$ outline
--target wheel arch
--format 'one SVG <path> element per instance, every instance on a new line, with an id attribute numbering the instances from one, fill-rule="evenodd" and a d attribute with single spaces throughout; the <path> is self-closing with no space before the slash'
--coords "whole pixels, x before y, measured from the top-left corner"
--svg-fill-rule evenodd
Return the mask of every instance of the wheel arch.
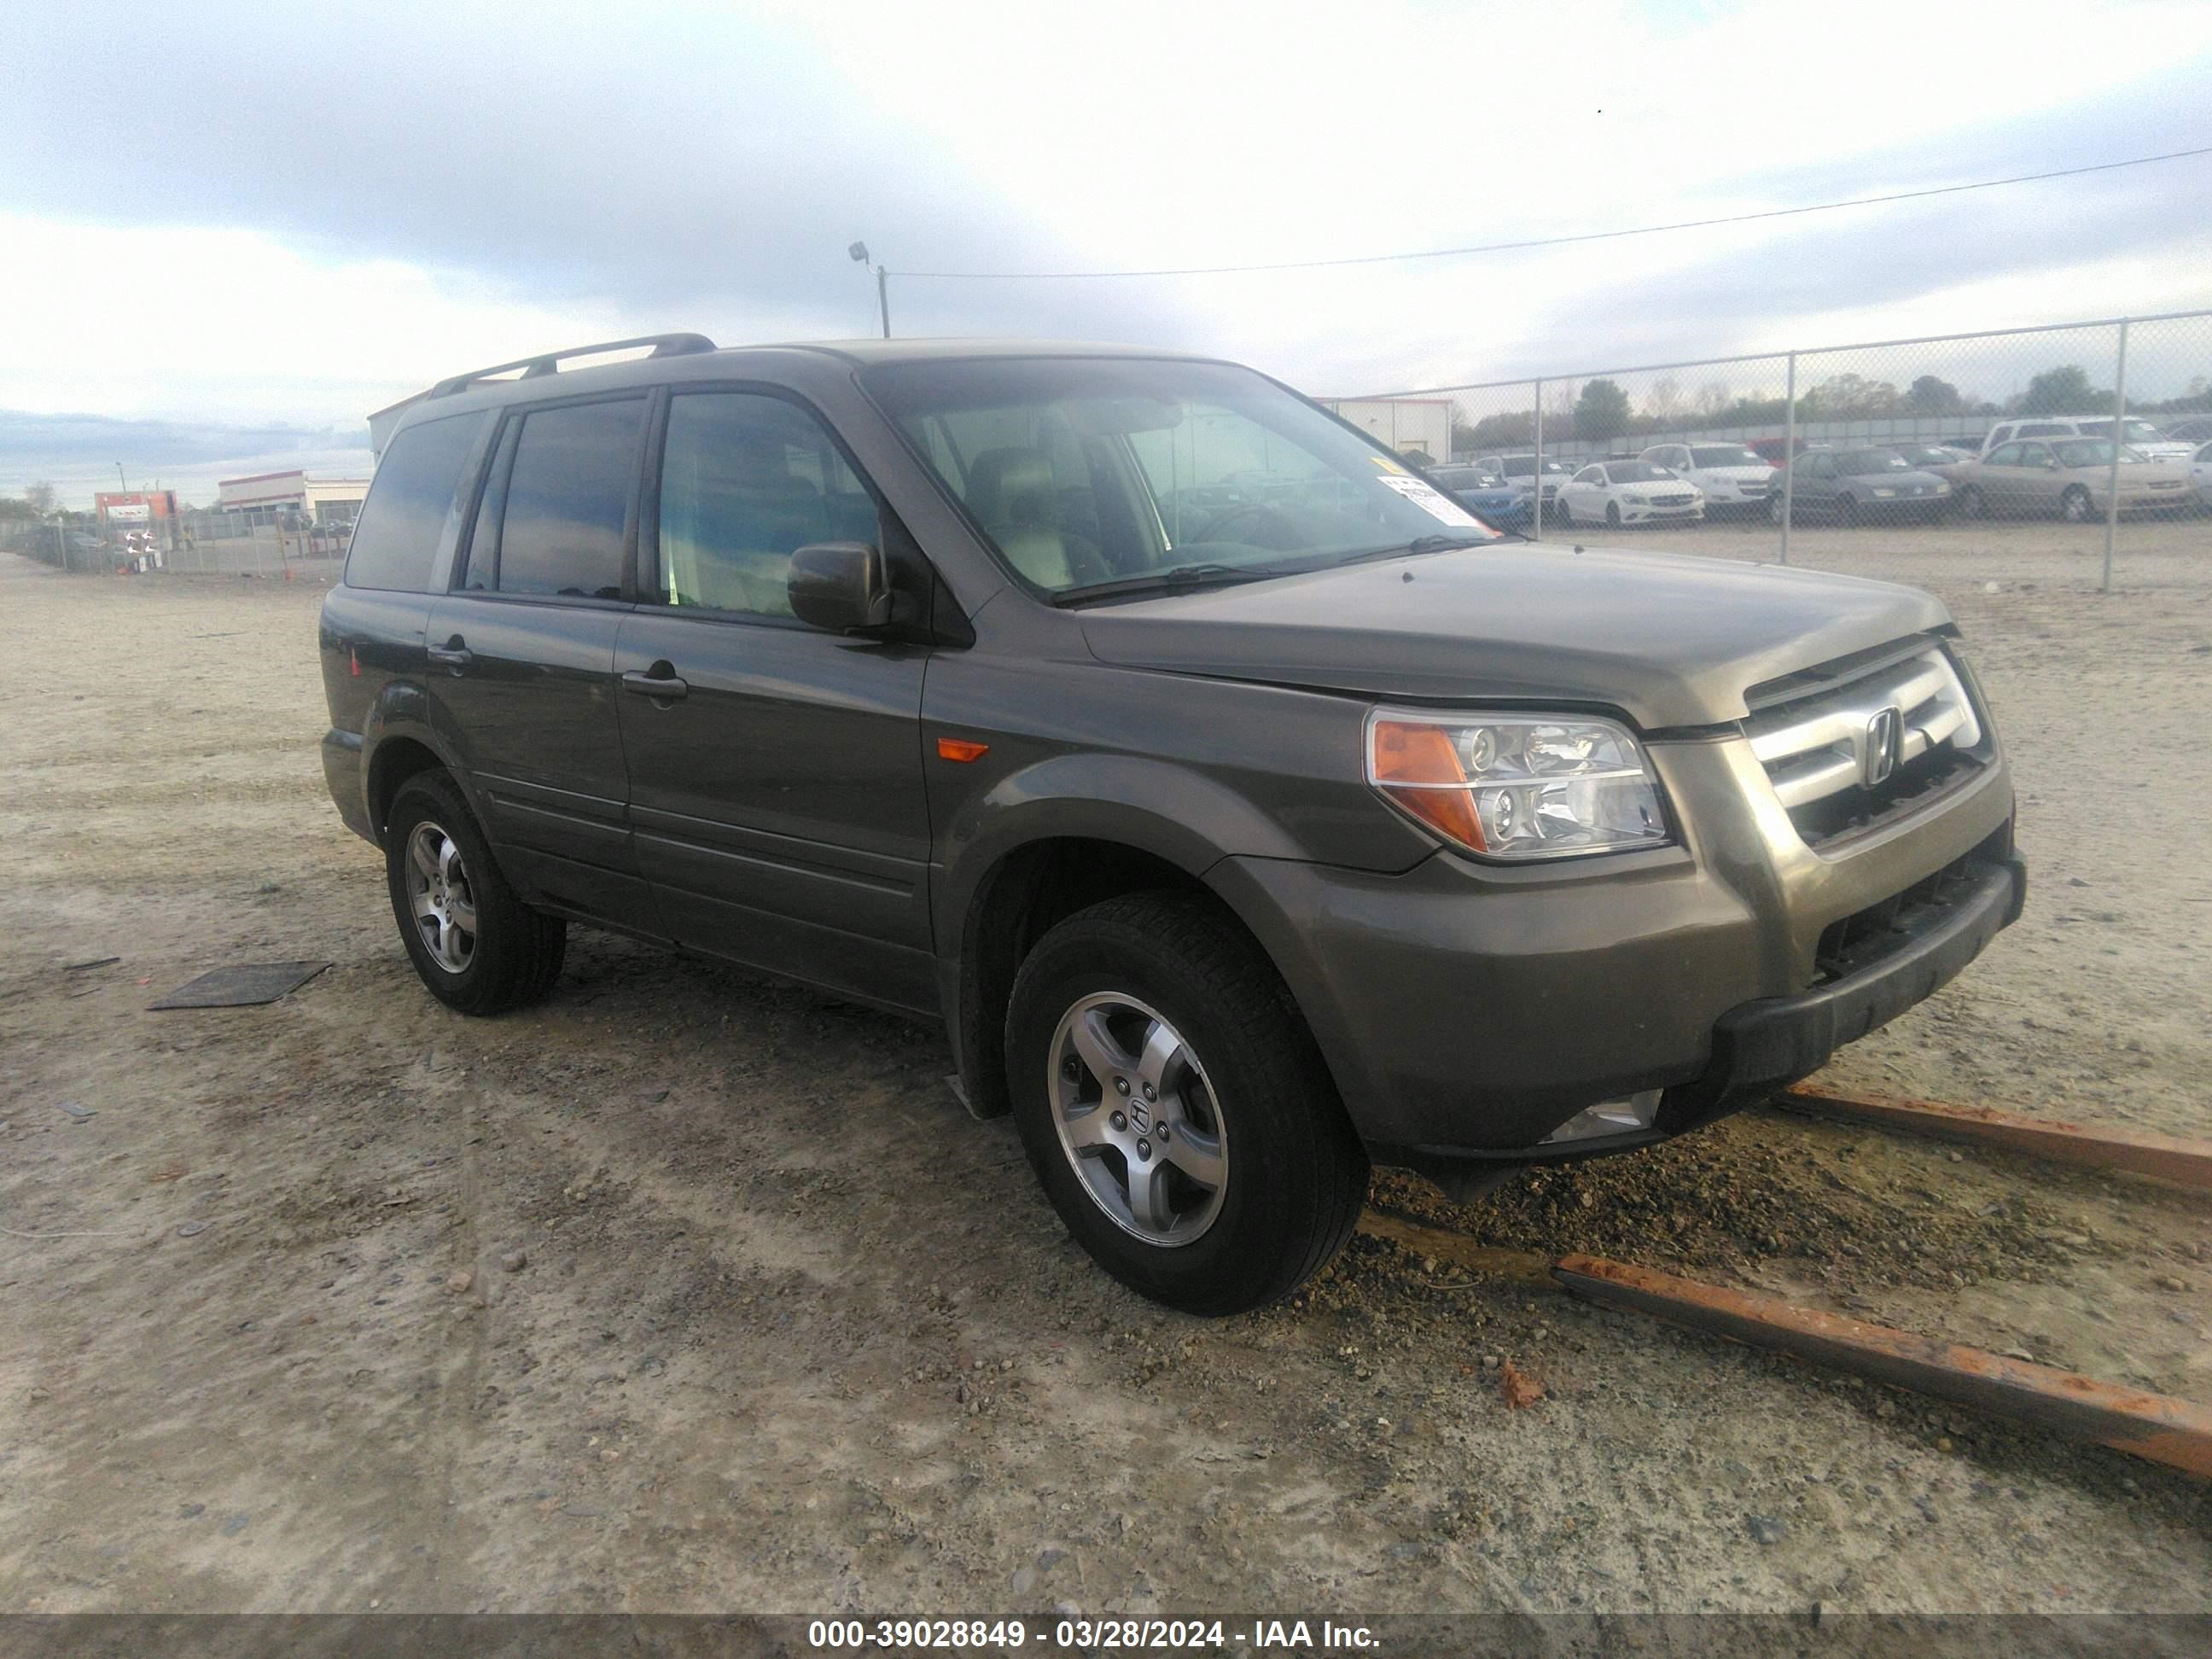
<path id="1" fill-rule="evenodd" d="M 937 872 L 936 911 L 940 1000 L 970 1111 L 980 1116 L 999 1116 L 1009 1109 L 1003 1062 L 1003 1025 L 1015 973 L 1030 948 L 1058 920 L 1109 897 L 1144 890 L 1185 891 L 1216 906 L 1273 963 L 1260 927 L 1207 875 L 1234 853 L 1302 858 L 1304 854 L 1279 825 L 1217 782 L 1158 763 L 1068 757 L 1081 781 L 1053 762 L 1012 775 L 951 827 L 944 842 L 960 852 Z"/>

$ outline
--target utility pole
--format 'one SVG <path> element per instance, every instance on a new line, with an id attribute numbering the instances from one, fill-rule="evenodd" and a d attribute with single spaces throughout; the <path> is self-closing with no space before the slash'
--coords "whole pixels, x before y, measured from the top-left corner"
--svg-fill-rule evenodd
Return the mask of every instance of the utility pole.
<path id="1" fill-rule="evenodd" d="M 888 300 L 888 274 L 884 266 L 878 262 L 875 267 L 883 338 L 891 338 L 891 331 Z M 870 261 L 870 252 L 865 242 L 856 241 L 848 246 L 848 257 L 865 266 Z"/>

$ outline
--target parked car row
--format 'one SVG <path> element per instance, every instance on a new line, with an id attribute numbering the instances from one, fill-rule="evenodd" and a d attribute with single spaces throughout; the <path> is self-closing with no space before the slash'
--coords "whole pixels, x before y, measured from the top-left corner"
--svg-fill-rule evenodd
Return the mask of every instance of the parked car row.
<path id="1" fill-rule="evenodd" d="M 2119 512 L 2212 510 L 2212 416 L 2191 417 L 2162 428 L 2137 416 L 2050 415 L 2001 421 L 1975 450 L 1962 441 L 1831 446 L 1801 440 L 1761 439 L 1748 443 L 1674 441 L 1586 459 L 1577 471 L 1553 458 L 1503 453 L 1430 470 L 1432 477 L 1469 511 L 1499 529 L 1527 530 L 1540 498 L 1545 521 L 1564 525 L 1692 522 L 1734 513 L 1844 523 L 1937 520 L 1954 511 L 1966 517 L 2051 514 L 2076 522 L 2103 517 L 2109 510 L 2117 471 Z"/>

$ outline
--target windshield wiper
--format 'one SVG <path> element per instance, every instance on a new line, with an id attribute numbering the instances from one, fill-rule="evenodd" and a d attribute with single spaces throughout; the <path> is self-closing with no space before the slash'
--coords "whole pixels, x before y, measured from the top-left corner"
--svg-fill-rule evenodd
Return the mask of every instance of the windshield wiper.
<path id="1" fill-rule="evenodd" d="M 1285 573 L 1267 565 L 1234 565 L 1218 562 L 1195 562 L 1133 576 L 1085 585 L 1064 590 L 1052 597 L 1053 605 L 1061 606 L 1143 592 L 1227 584 L 1265 579 Z"/>
<path id="2" fill-rule="evenodd" d="M 1420 536 L 1410 541 L 1354 553 L 1334 562 L 1340 566 L 1392 557 L 1474 548 L 1488 544 L 1490 538 L 1475 539 L 1438 534 Z"/>

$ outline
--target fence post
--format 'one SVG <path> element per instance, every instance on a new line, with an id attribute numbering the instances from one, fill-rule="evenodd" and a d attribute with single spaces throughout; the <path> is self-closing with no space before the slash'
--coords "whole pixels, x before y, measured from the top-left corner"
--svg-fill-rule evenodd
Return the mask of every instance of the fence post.
<path id="1" fill-rule="evenodd" d="M 2119 321 L 2117 359 L 2114 423 L 2112 429 L 2113 450 L 2108 480 L 2108 500 L 2100 593 L 2111 592 L 2118 508 L 2118 486 L 2121 449 L 2123 446 L 2126 406 L 2126 375 L 2129 319 L 2124 318 Z"/>
<path id="2" fill-rule="evenodd" d="M 1796 355 L 1794 351 L 1787 355 L 1785 398 L 1784 474 L 1780 532 L 1779 562 L 1786 566 L 1790 561 L 1790 542 L 1794 505 L 1794 468 L 1795 458 Z"/>
<path id="3" fill-rule="evenodd" d="M 1534 382 L 1534 398 L 1532 453 L 1532 504 L 1531 539 L 1540 543 L 1543 518 L 1542 477 L 1541 467 L 1543 458 L 1543 419 L 1542 399 L 1544 381 L 1540 378 Z"/>

